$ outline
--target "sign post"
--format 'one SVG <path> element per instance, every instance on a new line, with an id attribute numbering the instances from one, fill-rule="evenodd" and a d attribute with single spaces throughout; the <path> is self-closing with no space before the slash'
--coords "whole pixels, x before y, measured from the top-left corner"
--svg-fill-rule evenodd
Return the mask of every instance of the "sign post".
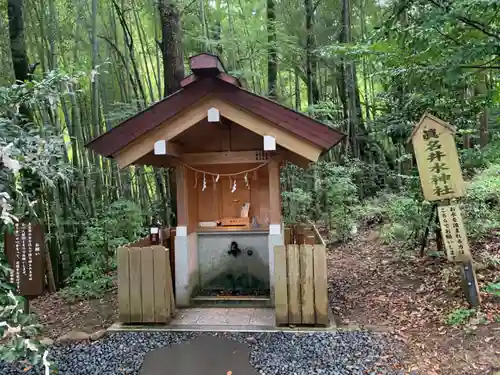
<path id="1" fill-rule="evenodd" d="M 413 130 L 411 137 L 420 178 L 424 198 L 428 201 L 436 202 L 443 244 L 449 261 L 460 263 L 464 280 L 464 289 L 468 302 L 473 306 L 478 306 L 480 302 L 480 297 L 468 242 L 465 228 L 459 207 L 455 200 L 465 195 L 464 182 L 459 161 L 455 140 L 455 128 L 451 125 L 432 115 L 425 113 Z"/>
<path id="2" fill-rule="evenodd" d="M 26 221 L 15 223 L 13 233 L 5 233 L 5 251 L 9 265 L 13 271 L 10 277 L 10 282 L 15 285 L 17 294 L 27 297 L 33 297 L 42 295 L 44 291 L 45 279 L 45 265 L 44 258 L 45 246 L 42 227 L 38 224 Z"/>

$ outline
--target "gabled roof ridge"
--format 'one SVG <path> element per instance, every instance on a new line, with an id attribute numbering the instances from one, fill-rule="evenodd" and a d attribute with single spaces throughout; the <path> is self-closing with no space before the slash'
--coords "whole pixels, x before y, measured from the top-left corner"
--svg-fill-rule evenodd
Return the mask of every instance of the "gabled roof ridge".
<path id="1" fill-rule="evenodd" d="M 260 99 L 263 99 L 276 105 L 284 109 L 292 112 L 310 121 L 312 120 L 313 121 L 323 126 L 333 130 L 341 132 L 341 131 L 326 124 L 316 119 L 296 110 L 278 102 L 277 101 L 265 96 L 262 96 L 251 91 L 243 87 L 239 87 L 221 79 L 219 77 L 215 77 L 219 80 L 225 83 L 226 84 L 234 86 L 243 91 L 244 91 L 249 94 Z"/>
<path id="2" fill-rule="evenodd" d="M 216 76 L 200 77 L 169 96 L 157 101 L 109 130 L 88 142 L 85 146 L 106 157 L 110 157 L 125 147 L 134 140 L 151 131 L 182 111 L 187 110 L 192 106 L 196 106 L 199 101 L 211 95 L 238 108 L 243 111 L 248 112 L 300 138 L 326 151 L 346 137 L 342 132 L 315 119 L 264 96 L 259 95 Z"/>
<path id="3" fill-rule="evenodd" d="M 225 72 L 229 72 L 228 71 L 222 61 L 219 56 L 212 53 L 206 52 L 202 52 L 195 55 L 190 56 L 188 59 L 188 61 L 190 61 L 194 58 L 202 55 L 206 55 L 217 58 L 217 59 L 220 63 L 225 71 Z"/>

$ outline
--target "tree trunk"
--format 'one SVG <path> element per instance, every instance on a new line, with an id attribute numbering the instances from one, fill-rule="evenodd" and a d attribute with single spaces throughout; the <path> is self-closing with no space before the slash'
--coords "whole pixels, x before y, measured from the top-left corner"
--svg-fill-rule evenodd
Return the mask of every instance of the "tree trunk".
<path id="1" fill-rule="evenodd" d="M 317 62 L 313 51 L 315 47 L 315 43 L 313 26 L 314 20 L 314 6 L 312 0 L 305 0 L 306 32 L 306 80 L 309 106 L 316 104 L 319 100 L 319 91 L 316 80 Z"/>
<path id="2" fill-rule="evenodd" d="M 482 147 L 487 146 L 489 138 L 488 133 L 488 126 L 489 112 L 487 96 L 488 96 L 488 87 L 487 83 L 488 75 L 484 72 L 480 72 L 479 80 L 476 86 L 476 90 L 477 94 L 481 96 L 483 101 L 485 102 L 483 109 L 479 116 L 479 145 Z"/>
<path id="3" fill-rule="evenodd" d="M 184 70 L 182 46 L 182 33 L 180 13 L 176 5 L 173 0 L 161 0 L 158 4 L 160 15 L 162 33 L 161 50 L 162 48 L 163 66 L 164 70 L 163 74 L 164 78 L 164 96 L 167 96 L 180 89 L 180 83 L 184 76 Z"/>
<path id="4" fill-rule="evenodd" d="M 348 61 L 344 59 L 341 69 L 341 76 L 343 79 L 342 91 L 339 86 L 339 91 L 343 104 L 344 118 L 346 118 L 348 131 L 347 132 L 352 154 L 355 158 L 360 158 L 364 156 L 368 153 L 366 140 L 367 136 L 367 132 L 363 120 L 359 89 L 357 79 L 356 67 L 353 61 Z M 352 42 L 351 33 L 351 21 L 350 0 L 342 0 L 342 28 L 339 37 L 339 42 L 348 44 Z"/>
<path id="5" fill-rule="evenodd" d="M 268 97 L 274 100 L 278 99 L 277 98 L 276 92 L 277 86 L 277 59 L 276 36 L 276 26 L 275 24 L 276 20 L 275 7 L 274 0 L 267 0 L 267 22 L 268 44 L 268 66 L 267 64 L 268 72 Z"/>
<path id="6" fill-rule="evenodd" d="M 24 34 L 23 2 L 23 0 L 8 0 L 9 35 L 10 37 L 11 50 L 13 66 L 16 80 L 21 81 L 26 81 L 28 78 L 29 66 L 25 43 Z"/>
<path id="7" fill-rule="evenodd" d="M 184 76 L 184 69 L 182 49 L 182 32 L 180 14 L 173 0 L 160 0 L 158 7 L 160 15 L 162 34 L 161 46 L 163 62 L 163 67 L 164 95 L 165 97 L 180 89 L 180 83 Z M 176 184 L 172 182 L 175 177 L 175 173 L 170 169 L 165 175 L 165 186 L 170 188 L 170 205 L 166 198 L 162 203 L 166 209 L 165 214 L 166 218 L 177 217 L 176 212 L 176 193 L 175 188 Z M 175 221 L 171 220 L 170 225 L 175 225 Z M 169 207 L 174 211 L 174 215 L 171 214 Z"/>
<path id="8" fill-rule="evenodd" d="M 16 81 L 20 81 L 23 82 L 29 80 L 29 63 L 26 48 L 24 33 L 23 2 L 23 0 L 8 0 L 8 8 L 9 30 L 10 43 L 13 66 Z M 19 111 L 27 120 L 32 121 L 32 113 L 25 105 L 21 105 Z"/>

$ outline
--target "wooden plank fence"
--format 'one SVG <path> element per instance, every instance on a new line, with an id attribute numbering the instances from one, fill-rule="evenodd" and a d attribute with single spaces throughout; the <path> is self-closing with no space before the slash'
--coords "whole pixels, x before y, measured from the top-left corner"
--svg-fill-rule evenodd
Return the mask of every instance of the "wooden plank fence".
<path id="1" fill-rule="evenodd" d="M 156 323 L 165 324 L 170 321 L 175 312 L 175 308 L 169 250 L 162 246 L 136 247 L 123 246 L 117 250 L 119 319 L 123 323 Z"/>
<path id="2" fill-rule="evenodd" d="M 289 244 L 290 245 L 274 246 L 275 303 L 275 311 L 276 325 L 306 325 L 325 326 L 329 325 L 328 310 L 327 279 L 326 245 L 319 245 L 301 244 L 303 245 Z"/>

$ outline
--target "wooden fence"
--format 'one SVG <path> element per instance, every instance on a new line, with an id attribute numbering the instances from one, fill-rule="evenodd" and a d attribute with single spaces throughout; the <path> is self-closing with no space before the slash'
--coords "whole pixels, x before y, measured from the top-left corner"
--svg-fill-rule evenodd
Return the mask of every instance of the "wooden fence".
<path id="1" fill-rule="evenodd" d="M 175 311 L 175 304 L 170 263 L 169 250 L 162 246 L 136 247 L 123 246 L 117 250 L 119 319 L 123 323 L 157 323 L 164 324 L 170 321 Z"/>
<path id="2" fill-rule="evenodd" d="M 275 308 L 276 325 L 308 325 L 325 326 L 329 325 L 328 310 L 327 276 L 326 249 L 325 245 L 291 244 L 283 246 L 274 246 Z"/>

